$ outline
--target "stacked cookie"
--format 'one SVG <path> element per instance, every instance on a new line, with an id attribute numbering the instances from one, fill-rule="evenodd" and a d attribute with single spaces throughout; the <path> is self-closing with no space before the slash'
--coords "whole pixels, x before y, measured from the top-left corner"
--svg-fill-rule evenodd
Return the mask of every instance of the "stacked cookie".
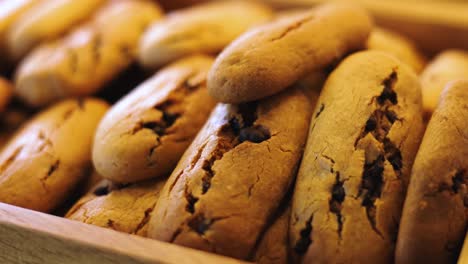
<path id="1" fill-rule="evenodd" d="M 368 14 L 359 7 L 346 4 L 328 4 L 309 9 L 275 14 L 270 7 L 251 1 L 216 1 L 203 3 L 164 14 L 155 1 L 143 0 L 90 1 L 83 7 L 80 1 L 45 1 L 40 4 L 30 0 L 12 7 L 7 22 L 16 26 L 0 26 L 0 45 L 6 45 L 9 59 L 2 64 L 10 67 L 19 61 L 12 85 L 6 80 L 0 82 L 0 120 L 8 129 L 0 132 L 0 139 L 6 142 L 0 153 L 0 201 L 90 224 L 240 259 L 262 263 L 413 263 L 423 260 L 430 263 L 453 263 L 457 258 L 467 229 L 468 140 L 468 81 L 458 80 L 467 77 L 465 51 L 446 51 L 426 67 L 426 59 L 409 39 L 374 25 Z M 31 36 L 35 24 L 49 25 L 54 12 L 65 12 L 77 12 L 59 26 Z M 18 19 L 30 10 L 37 10 L 28 19 Z M 23 109 L 25 114 L 17 114 L 16 107 Z M 2 27 L 9 28 L 3 36 Z"/>

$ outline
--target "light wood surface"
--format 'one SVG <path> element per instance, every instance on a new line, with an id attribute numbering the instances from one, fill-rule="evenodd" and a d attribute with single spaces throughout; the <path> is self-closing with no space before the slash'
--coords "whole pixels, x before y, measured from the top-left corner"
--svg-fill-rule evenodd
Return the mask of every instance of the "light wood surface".
<path id="1" fill-rule="evenodd" d="M 376 23 L 387 28 L 397 31 L 413 39 L 426 53 L 433 54 L 448 48 L 455 48 L 468 49 L 468 1 L 429 1 L 387 0 L 383 1 L 371 0 L 345 0 L 344 2 L 351 2 L 362 6 L 368 10 L 374 17 Z M 305 7 L 332 1 L 329 0 L 262 0 L 279 8 L 298 7 Z"/>
<path id="2" fill-rule="evenodd" d="M 77 222 L 0 203 L 0 264 L 40 264 L 44 263 L 51 264 L 84 264 L 113 264 L 168 263 L 239 264 L 244 262 L 153 240 L 125 234 Z"/>
<path id="3" fill-rule="evenodd" d="M 464 243 L 463 248 L 461 252 L 458 260 L 458 264 L 467 264 L 468 262 L 468 235 L 467 235 Z"/>

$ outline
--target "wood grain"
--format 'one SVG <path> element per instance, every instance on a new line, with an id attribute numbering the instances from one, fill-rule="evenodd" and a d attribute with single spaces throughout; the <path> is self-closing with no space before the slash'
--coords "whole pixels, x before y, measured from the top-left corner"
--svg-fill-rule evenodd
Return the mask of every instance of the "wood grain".
<path id="1" fill-rule="evenodd" d="M 37 264 L 41 263 L 56 264 L 76 264 L 80 263 L 95 264 L 113 264 L 117 263 L 128 264 L 181 263 L 201 263 L 205 264 L 214 263 L 239 264 L 244 262 L 187 248 L 126 234 L 89 225 L 1 203 L 0 204 L 0 263 L 17 264 Z"/>
<path id="2" fill-rule="evenodd" d="M 382 1 L 368 0 L 349 0 L 345 2 L 353 2 L 364 7 L 374 16 L 376 23 L 382 26 L 399 32 L 411 38 L 428 54 L 433 54 L 445 49 L 454 48 L 468 49 L 468 2 L 464 1 L 413 1 L 391 0 Z M 326 0 L 262 0 L 279 8 L 298 7 L 305 7 L 332 1 Z"/>

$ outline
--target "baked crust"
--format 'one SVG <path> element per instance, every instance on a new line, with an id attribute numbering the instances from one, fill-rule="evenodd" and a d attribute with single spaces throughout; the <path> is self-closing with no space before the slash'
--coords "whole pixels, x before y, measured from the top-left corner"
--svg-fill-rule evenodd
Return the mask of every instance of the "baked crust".
<path id="1" fill-rule="evenodd" d="M 310 128 L 308 140 L 296 182 L 290 226 L 290 244 L 295 255 L 305 263 L 392 263 L 400 216 L 413 159 L 417 150 L 423 129 L 421 109 L 421 98 L 420 87 L 417 76 L 408 66 L 390 56 L 378 51 L 367 51 L 354 54 L 345 59 L 331 74 L 327 80 L 317 103 Z"/>
<path id="2" fill-rule="evenodd" d="M 249 258 L 260 235 L 267 226 L 268 219 L 273 216 L 295 177 L 295 173 L 304 145 L 311 114 L 311 105 L 306 95 L 298 89 L 291 89 L 278 95 L 256 102 L 237 106 L 233 105 L 218 104 L 205 125 L 181 159 L 165 186 L 150 221 L 149 236 L 160 240 L 242 259 Z"/>
<path id="3" fill-rule="evenodd" d="M 42 212 L 50 212 L 64 202 L 70 193 L 89 172 L 91 165 L 90 155 L 92 142 L 95 130 L 98 124 L 108 107 L 106 103 L 100 100 L 94 99 L 72 100 L 70 99 L 53 106 L 39 114 L 23 126 L 3 149 L 0 155 L 0 201 L 10 204 Z"/>
<path id="4" fill-rule="evenodd" d="M 37 48 L 22 61 L 16 72 L 16 92 L 20 98 L 28 104 L 35 107 L 42 106 L 66 97 L 76 97 L 89 95 L 96 92 L 117 75 L 129 66 L 135 58 L 139 39 L 148 25 L 162 14 L 156 3 L 140 0 L 118 0 L 109 2 L 97 11 L 91 21 L 78 27 L 63 38 L 53 42 L 43 44 Z"/>
<path id="5" fill-rule="evenodd" d="M 241 34 L 252 27 L 268 21 L 273 15 L 272 10 L 267 6 L 254 1 L 236 0 L 230 0 L 228 1 L 215 1 L 197 5 L 170 13 L 160 21 L 155 22 L 146 32 L 140 40 L 139 55 L 139 60 L 145 67 L 153 69 L 160 67 L 188 55 L 199 53 L 208 54 L 216 54 Z"/>
<path id="6" fill-rule="evenodd" d="M 23 13 L 9 28 L 7 34 L 7 47 L 10 59 L 17 62 L 36 46 L 42 42 L 54 39 L 64 34 L 79 23 L 90 17 L 95 10 L 105 1 L 103 0 L 48 0 L 39 2 L 30 9 Z"/>
<path id="7" fill-rule="evenodd" d="M 65 217 L 69 219 L 78 221 L 118 231 L 141 236 L 146 237 L 150 215 L 153 210 L 159 196 L 160 191 L 164 185 L 165 180 L 153 180 L 127 185 L 120 186 L 107 180 L 102 180 L 87 194 L 80 199 L 70 210 Z"/>
<path id="8" fill-rule="evenodd" d="M 429 123 L 414 163 L 411 178 L 400 227 L 396 255 L 396 263 L 455 263 L 460 252 L 467 229 L 468 215 L 468 80 L 449 83 L 442 93 L 440 101 Z"/>
<path id="9" fill-rule="evenodd" d="M 422 85 L 423 107 L 425 112 L 429 115 L 434 111 L 439 101 L 440 95 L 445 87 L 450 81 L 454 81 L 460 79 L 468 79 L 468 52 L 461 50 L 446 50 L 435 57 L 428 65 L 421 74 L 420 80 Z"/>
<path id="10" fill-rule="evenodd" d="M 148 80 L 136 88 L 112 107 L 103 119 L 97 131 L 93 148 L 93 161 L 97 170 L 102 176 L 115 182 L 128 183 L 156 177 L 166 176 L 170 174 L 184 152 L 205 122 L 216 103 L 208 94 L 206 86 L 206 75 L 213 62 L 211 57 L 198 55 L 180 60 L 161 70 Z"/>
<path id="11" fill-rule="evenodd" d="M 375 28 L 371 33 L 367 42 L 367 48 L 371 50 L 377 50 L 382 51 L 394 56 L 398 59 L 405 63 L 409 66 L 417 73 L 421 73 L 425 66 L 426 60 L 424 56 L 416 47 L 415 43 L 410 39 L 404 36 L 390 30 L 382 28 Z"/>
<path id="12" fill-rule="evenodd" d="M 208 77 L 208 85 L 209 93 L 220 102 L 231 103 L 238 103 L 256 100 L 276 93 L 288 87 L 301 78 L 315 71 L 319 71 L 336 62 L 347 53 L 364 47 L 372 26 L 369 16 L 361 9 L 344 4 L 328 4 L 320 6 L 309 11 L 285 18 L 281 18 L 253 29 L 243 34 L 233 42 L 217 57 Z"/>

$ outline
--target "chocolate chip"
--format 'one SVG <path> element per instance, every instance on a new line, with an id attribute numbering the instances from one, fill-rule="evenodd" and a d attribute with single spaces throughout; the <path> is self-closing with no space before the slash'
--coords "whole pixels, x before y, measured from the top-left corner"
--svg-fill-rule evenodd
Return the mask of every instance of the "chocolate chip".
<path id="1" fill-rule="evenodd" d="M 373 114 L 367 121 L 365 127 L 365 131 L 368 132 L 375 130 L 377 126 L 377 120 L 375 116 Z"/>
<path id="2" fill-rule="evenodd" d="M 260 143 L 270 138 L 271 136 L 270 131 L 265 127 L 261 125 L 256 125 L 252 127 L 247 127 L 240 130 L 239 137 L 240 142 L 249 141 L 255 143 Z"/>
<path id="3" fill-rule="evenodd" d="M 193 230 L 199 234 L 202 235 L 207 231 L 212 224 L 213 222 L 213 220 L 205 218 L 204 215 L 200 214 L 196 216 L 189 221 L 188 226 Z"/>
<path id="4" fill-rule="evenodd" d="M 101 186 L 95 189 L 93 193 L 94 195 L 99 196 L 103 196 L 108 194 L 109 193 L 109 189 L 107 185 L 103 186 Z"/>

